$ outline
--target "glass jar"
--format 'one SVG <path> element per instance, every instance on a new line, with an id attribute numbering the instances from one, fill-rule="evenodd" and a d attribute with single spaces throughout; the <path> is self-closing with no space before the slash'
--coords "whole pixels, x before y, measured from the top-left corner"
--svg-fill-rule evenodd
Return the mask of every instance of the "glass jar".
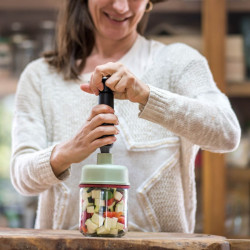
<path id="1" fill-rule="evenodd" d="M 107 236 L 118 237 L 122 236 L 126 233 L 127 229 L 127 192 L 128 186 L 108 185 L 86 185 L 82 184 L 80 190 L 80 232 L 87 236 Z"/>
<path id="2" fill-rule="evenodd" d="M 97 165 L 87 165 L 82 168 L 82 176 L 80 185 L 80 205 L 79 228 L 80 232 L 85 236 L 102 237 L 121 237 L 127 232 L 128 226 L 127 212 L 128 210 L 128 190 L 129 186 L 128 177 L 128 172 L 126 166 L 114 165 L 112 163 L 112 155 L 107 153 L 103 154 L 98 154 L 98 161 Z"/>

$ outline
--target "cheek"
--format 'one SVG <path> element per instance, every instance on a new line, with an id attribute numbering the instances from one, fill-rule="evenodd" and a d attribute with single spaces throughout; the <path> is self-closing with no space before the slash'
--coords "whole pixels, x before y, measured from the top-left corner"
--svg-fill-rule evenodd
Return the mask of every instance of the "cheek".
<path id="1" fill-rule="evenodd" d="M 135 9 L 134 14 L 135 12 L 135 14 L 134 18 L 133 23 L 138 24 L 141 20 L 144 15 L 145 11 L 145 10 L 147 3 L 145 2 L 146 3 L 142 4 L 136 8 Z"/>
<path id="2" fill-rule="evenodd" d="M 99 16 L 98 12 L 100 8 L 100 7 L 97 1 L 95 0 L 89 0 L 88 3 L 88 9 L 91 17 L 95 25 L 96 25 L 96 24 L 98 20 L 98 14 Z"/>
<path id="3" fill-rule="evenodd" d="M 137 26 L 141 20 L 144 14 L 144 12 L 143 12 L 139 14 L 137 13 L 133 20 L 132 19 L 131 26 Z"/>
<path id="4" fill-rule="evenodd" d="M 90 4 L 88 4 L 88 7 L 89 13 L 93 21 L 96 22 L 94 21 L 95 19 L 94 10 L 92 5 Z"/>

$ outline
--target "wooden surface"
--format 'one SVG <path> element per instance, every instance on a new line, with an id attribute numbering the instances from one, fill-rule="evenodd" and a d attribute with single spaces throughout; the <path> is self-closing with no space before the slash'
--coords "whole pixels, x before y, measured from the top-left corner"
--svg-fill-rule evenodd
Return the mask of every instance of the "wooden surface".
<path id="1" fill-rule="evenodd" d="M 67 230 L 43 230 L 21 229 L 14 229 L 0 228 L 0 249 L 8 250 L 11 249 L 41 249 L 51 250 L 56 249 L 102 249 L 120 249 L 118 250 L 127 249 L 145 250 L 150 249 L 183 249 L 187 250 L 192 249 L 221 249 L 225 250 L 230 249 L 229 244 L 224 237 L 208 235 L 194 234 L 166 233 L 153 233 L 131 232 L 127 233 L 123 238 L 109 238 L 85 237 L 77 231 Z"/>
<path id="2" fill-rule="evenodd" d="M 250 248 L 250 240 L 248 239 L 228 239 L 230 240 L 226 240 L 229 242 L 230 246 L 230 250 L 249 250 Z"/>
<path id="3" fill-rule="evenodd" d="M 225 209 L 225 165 L 224 156 L 220 154 L 215 154 L 208 152 L 203 152 L 202 157 L 202 173 L 203 213 L 204 222 L 203 229 L 204 233 L 220 235 L 224 235 Z M 225 93 L 225 43 L 226 21 L 226 0 L 204 0 L 202 8 L 202 21 L 203 43 L 203 52 L 207 59 L 217 85 Z"/>

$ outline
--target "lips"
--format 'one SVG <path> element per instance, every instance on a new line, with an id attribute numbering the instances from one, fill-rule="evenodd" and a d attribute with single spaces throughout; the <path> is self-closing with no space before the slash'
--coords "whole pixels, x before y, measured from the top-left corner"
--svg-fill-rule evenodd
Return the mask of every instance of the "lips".
<path id="1" fill-rule="evenodd" d="M 104 13 L 108 18 L 114 21 L 119 22 L 123 22 L 127 20 L 128 20 L 129 17 L 122 17 L 116 16 L 106 13 Z"/>

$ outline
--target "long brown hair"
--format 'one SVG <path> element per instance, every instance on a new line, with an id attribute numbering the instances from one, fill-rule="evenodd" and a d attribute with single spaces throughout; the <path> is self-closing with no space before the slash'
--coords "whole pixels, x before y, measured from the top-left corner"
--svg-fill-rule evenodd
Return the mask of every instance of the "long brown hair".
<path id="1" fill-rule="evenodd" d="M 91 17 L 88 8 L 88 0 L 64 0 L 59 12 L 56 33 L 55 50 L 51 52 L 44 53 L 44 56 L 49 65 L 53 66 L 58 72 L 63 74 L 65 80 L 78 79 L 78 77 L 85 65 L 87 57 L 89 56 L 94 46 L 95 42 L 94 30 L 95 28 Z M 145 13 L 142 19 L 138 25 L 137 30 L 141 35 L 145 29 L 148 18 L 148 13 Z M 81 59 L 79 64 L 77 63 L 77 59 Z"/>

